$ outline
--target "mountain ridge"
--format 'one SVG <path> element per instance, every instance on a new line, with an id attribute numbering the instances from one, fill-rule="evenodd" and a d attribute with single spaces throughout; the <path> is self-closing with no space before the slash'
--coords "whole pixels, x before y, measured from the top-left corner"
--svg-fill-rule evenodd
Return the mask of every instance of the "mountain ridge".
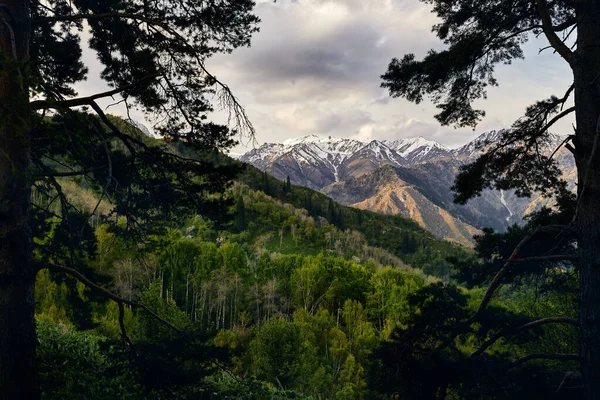
<path id="1" fill-rule="evenodd" d="M 362 140 L 313 135 L 287 140 L 279 144 L 267 143 L 244 154 L 239 160 L 251 164 L 281 180 L 285 180 L 289 175 L 291 183 L 320 191 L 339 203 L 386 214 L 398 214 L 412 219 L 439 237 L 465 245 L 473 244 L 472 236 L 487 226 L 501 232 L 514 223 L 522 223 L 525 215 L 540 208 L 545 203 L 536 199 L 518 198 L 510 191 L 495 191 L 487 190 L 464 206 L 455 204 L 450 189 L 461 166 L 476 159 L 489 144 L 499 139 L 505 131 L 497 130 L 483 133 L 464 145 L 450 148 L 419 136 L 395 140 Z M 557 155 L 559 161 L 565 168 L 565 175 L 572 180 L 570 169 L 574 168 L 568 154 L 560 151 Z M 561 136 L 552 136 L 548 147 L 553 146 L 561 141 Z"/>

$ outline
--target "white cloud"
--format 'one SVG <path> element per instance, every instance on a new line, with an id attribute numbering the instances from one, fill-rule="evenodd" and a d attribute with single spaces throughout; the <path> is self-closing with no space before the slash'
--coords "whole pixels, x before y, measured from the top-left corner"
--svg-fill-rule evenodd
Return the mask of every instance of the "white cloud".
<path id="1" fill-rule="evenodd" d="M 551 53 L 536 55 L 541 42 L 533 41 L 525 46 L 528 59 L 497 68 L 501 87 L 489 89 L 488 99 L 476 104 L 487 111 L 487 115 L 475 132 L 470 129 L 457 130 L 440 126 L 433 116 L 437 111 L 429 101 L 416 105 L 401 99 L 391 99 L 386 91 L 380 88 L 380 77 L 393 57 L 413 52 L 420 58 L 431 48 L 441 48 L 441 43 L 430 30 L 436 19 L 429 6 L 414 0 L 279 0 L 275 2 L 260 2 L 256 11 L 262 19 L 261 32 L 254 37 L 251 48 L 239 50 L 230 55 L 220 55 L 211 60 L 209 66 L 236 91 L 255 119 L 258 143 L 314 133 L 351 137 L 387 139 L 420 135 L 450 146 L 457 146 L 473 138 L 481 131 L 506 127 L 522 114 L 526 106 L 536 100 L 561 91 L 569 82 L 568 69 Z M 540 63 L 544 66 L 544 73 L 539 72 Z"/>
<path id="2" fill-rule="evenodd" d="M 392 99 L 380 86 L 380 75 L 385 72 L 391 59 L 410 52 L 421 58 L 430 48 L 440 48 L 442 44 L 431 31 L 431 26 L 436 23 L 436 16 L 430 12 L 430 6 L 415 0 L 259 0 L 255 11 L 262 18 L 261 31 L 253 37 L 252 47 L 235 50 L 232 54 L 214 56 L 208 63 L 209 69 L 221 80 L 227 83 L 245 107 L 257 131 L 257 143 L 282 141 L 288 138 L 313 133 L 350 137 L 362 136 L 371 138 L 386 139 L 420 135 L 450 146 L 462 144 L 478 134 L 469 129 L 456 130 L 440 126 L 433 116 L 438 110 L 427 100 L 417 106 L 402 99 Z M 562 95 L 570 82 L 569 68 L 552 52 L 537 53 L 544 43 L 534 40 L 525 46 L 527 60 L 516 60 L 512 65 L 498 67 L 497 76 L 501 87 L 488 90 L 488 99 L 475 104 L 487 110 L 487 115 L 476 132 L 509 126 L 534 101 L 554 94 Z M 81 94 L 90 94 L 104 85 L 98 77 L 99 69 L 90 61 L 91 69 L 90 79 L 80 86 Z M 557 127 L 563 132 L 570 130 L 570 120 Z M 93 59 L 93 53 L 85 53 L 86 62 Z M 216 113 L 214 120 L 223 121 L 223 116 Z"/>

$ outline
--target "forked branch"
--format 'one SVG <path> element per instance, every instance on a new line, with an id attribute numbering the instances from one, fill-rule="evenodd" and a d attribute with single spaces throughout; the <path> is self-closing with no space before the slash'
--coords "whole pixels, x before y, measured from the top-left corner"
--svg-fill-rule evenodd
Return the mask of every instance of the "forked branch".
<path id="1" fill-rule="evenodd" d="M 574 65 L 574 54 L 564 42 L 559 37 L 556 33 L 552 21 L 546 0 L 537 0 L 538 11 L 539 11 L 542 22 L 542 29 L 550 44 L 562 58 L 566 60 L 572 68 Z"/>

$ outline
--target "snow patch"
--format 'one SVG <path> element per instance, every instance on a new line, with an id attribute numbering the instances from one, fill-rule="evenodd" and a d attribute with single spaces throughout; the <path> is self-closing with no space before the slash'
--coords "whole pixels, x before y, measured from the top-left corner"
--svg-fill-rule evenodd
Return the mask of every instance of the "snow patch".
<path id="1" fill-rule="evenodd" d="M 509 216 L 506 219 L 508 222 L 513 215 L 513 214 L 512 210 L 508 207 L 505 197 L 505 192 L 501 188 L 500 193 L 501 193 L 500 200 L 501 202 L 509 212 Z"/>

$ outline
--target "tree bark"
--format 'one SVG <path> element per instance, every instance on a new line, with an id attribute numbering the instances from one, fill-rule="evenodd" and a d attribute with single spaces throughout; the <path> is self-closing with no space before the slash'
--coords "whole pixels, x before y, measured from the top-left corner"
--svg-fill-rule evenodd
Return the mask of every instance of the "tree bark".
<path id="1" fill-rule="evenodd" d="M 578 37 L 574 68 L 575 96 L 577 129 L 576 136 L 576 152 L 575 156 L 578 172 L 578 205 L 575 223 L 578 239 L 578 249 L 580 264 L 580 336 L 581 368 L 584 385 L 585 400 L 600 399 L 600 149 L 600 0 L 577 0 L 576 7 Z"/>
<path id="2" fill-rule="evenodd" d="M 31 187 L 31 170 L 29 134 L 30 126 L 29 91 L 27 83 L 27 70 L 29 35 L 29 2 L 21 0 L 0 0 L 0 51 L 3 59 L 0 76 L 0 400 L 27 399 L 39 399 L 39 389 L 35 357 L 36 341 L 34 315 L 34 295 L 35 269 L 31 259 L 32 254 L 31 247 L 32 240 L 29 219 L 29 206 Z"/>

